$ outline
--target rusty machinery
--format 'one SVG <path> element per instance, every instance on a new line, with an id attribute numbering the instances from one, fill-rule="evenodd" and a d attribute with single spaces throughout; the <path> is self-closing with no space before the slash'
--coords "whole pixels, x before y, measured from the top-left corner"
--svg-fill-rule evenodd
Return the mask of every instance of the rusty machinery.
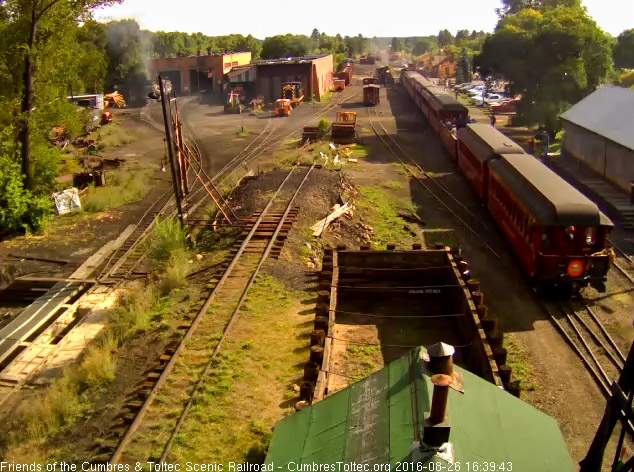
<path id="1" fill-rule="evenodd" d="M 275 101 L 275 116 L 288 116 L 291 114 L 292 106 L 291 100 L 282 98 Z"/>
<path id="2" fill-rule="evenodd" d="M 283 99 L 289 100 L 292 108 L 298 106 L 300 102 L 304 100 L 304 95 L 302 87 L 300 82 L 286 82 L 282 84 L 282 93 L 280 98 Z"/>
<path id="3" fill-rule="evenodd" d="M 336 121 L 332 124 L 331 135 L 332 139 L 335 143 L 342 144 L 351 143 L 355 141 L 356 112 L 338 112 L 337 114 Z"/>

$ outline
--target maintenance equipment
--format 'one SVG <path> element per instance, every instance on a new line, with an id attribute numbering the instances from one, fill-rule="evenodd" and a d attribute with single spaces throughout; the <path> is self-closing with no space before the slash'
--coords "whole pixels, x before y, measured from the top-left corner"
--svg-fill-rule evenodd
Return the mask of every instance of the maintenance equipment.
<path id="1" fill-rule="evenodd" d="M 224 106 L 224 113 L 241 113 L 242 109 L 240 93 L 238 90 L 232 89 L 228 95 L 227 101 Z"/>
<path id="2" fill-rule="evenodd" d="M 355 134 L 356 112 L 338 112 L 337 114 L 336 121 L 332 124 L 331 137 L 333 141 L 338 144 L 347 144 L 355 142 Z"/>
<path id="3" fill-rule="evenodd" d="M 275 101 L 275 116 L 288 116 L 291 114 L 292 106 L 291 100 L 282 98 Z"/>
<path id="4" fill-rule="evenodd" d="M 345 80 L 343 79 L 335 79 L 334 82 L 334 90 L 337 91 L 341 91 L 345 90 Z"/>
<path id="5" fill-rule="evenodd" d="M 302 87 L 301 82 L 286 82 L 282 84 L 282 90 L 281 99 L 285 99 L 290 100 L 291 105 L 293 108 L 299 105 L 300 102 L 304 100 L 304 96 Z"/>

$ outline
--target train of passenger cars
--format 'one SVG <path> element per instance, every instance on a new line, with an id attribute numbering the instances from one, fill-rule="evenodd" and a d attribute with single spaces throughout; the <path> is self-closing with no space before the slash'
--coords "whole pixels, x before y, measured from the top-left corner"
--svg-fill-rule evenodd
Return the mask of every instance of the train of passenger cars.
<path id="1" fill-rule="evenodd" d="M 479 198 L 494 218 L 502 233 L 512 247 L 525 273 L 538 287 L 563 290 L 568 293 L 589 285 L 603 293 L 612 255 L 607 246 L 607 236 L 612 227 L 611 221 L 600 211 L 596 205 L 536 158 L 524 152 L 522 148 L 490 125 L 469 123 L 468 109 L 454 98 L 415 71 L 404 69 L 401 73 L 401 82 L 430 124 L 440 137 L 447 151 L 454 159 Z"/>

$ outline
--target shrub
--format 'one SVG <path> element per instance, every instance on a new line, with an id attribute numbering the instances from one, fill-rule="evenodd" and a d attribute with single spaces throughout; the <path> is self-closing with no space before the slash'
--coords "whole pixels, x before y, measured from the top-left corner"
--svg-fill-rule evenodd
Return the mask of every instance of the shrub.
<path id="1" fill-rule="evenodd" d="M 151 327 L 152 309 L 156 300 L 156 292 L 149 287 L 142 287 L 138 286 L 126 293 L 122 298 L 120 303 L 121 307 L 113 311 L 112 316 L 112 335 L 116 341 L 116 345 L 123 343 L 130 335 L 134 335 L 139 331 L 145 331 Z"/>
<path id="2" fill-rule="evenodd" d="M 180 223 L 175 220 L 163 220 L 157 219 L 156 225 L 151 237 L 149 252 L 149 256 L 155 267 L 160 270 L 164 270 L 172 255 L 180 251 L 186 254 L 186 240 L 187 232 L 185 228 L 181 228 Z"/>
<path id="3" fill-rule="evenodd" d="M 115 208 L 124 204 L 139 200 L 148 192 L 149 188 L 148 183 L 149 175 L 149 171 L 116 171 L 114 172 L 106 173 L 106 186 L 89 188 L 87 195 L 82 199 L 82 207 L 84 211 L 91 212 L 99 212 L 111 208 Z"/>
<path id="4" fill-rule="evenodd" d="M 51 211 L 52 202 L 49 196 L 37 196 L 24 189 L 20 167 L 13 157 L 2 151 L 6 151 L 0 147 L 0 232 L 21 232 L 25 230 L 32 230 L 37 231 L 41 229 Z"/>
<path id="5" fill-rule="evenodd" d="M 317 127 L 317 135 L 318 139 L 323 139 L 326 135 L 330 127 L 330 124 L 328 120 L 324 118 L 320 118 Z"/>
<path id="6" fill-rule="evenodd" d="M 172 253 L 161 276 L 159 286 L 159 291 L 161 295 L 166 295 L 175 289 L 184 287 L 186 284 L 186 278 L 189 268 L 189 255 L 185 250 L 179 249 Z"/>

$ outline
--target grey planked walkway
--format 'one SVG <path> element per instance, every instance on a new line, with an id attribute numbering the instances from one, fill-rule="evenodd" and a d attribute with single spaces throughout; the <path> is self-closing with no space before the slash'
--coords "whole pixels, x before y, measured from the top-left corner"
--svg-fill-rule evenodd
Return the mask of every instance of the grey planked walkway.
<path id="1" fill-rule="evenodd" d="M 570 156 L 560 155 L 562 156 L 549 157 L 547 162 L 551 167 L 593 200 L 622 228 L 634 228 L 634 205 L 630 204 L 630 195 L 622 189 L 604 179 L 582 162 Z"/>
<path id="2" fill-rule="evenodd" d="M 24 311 L 4 327 L 0 331 L 0 363 L 9 356 L 21 342 L 22 342 L 45 323 L 84 286 L 82 282 L 59 282 L 53 286 L 50 290 L 30 304 Z"/>

